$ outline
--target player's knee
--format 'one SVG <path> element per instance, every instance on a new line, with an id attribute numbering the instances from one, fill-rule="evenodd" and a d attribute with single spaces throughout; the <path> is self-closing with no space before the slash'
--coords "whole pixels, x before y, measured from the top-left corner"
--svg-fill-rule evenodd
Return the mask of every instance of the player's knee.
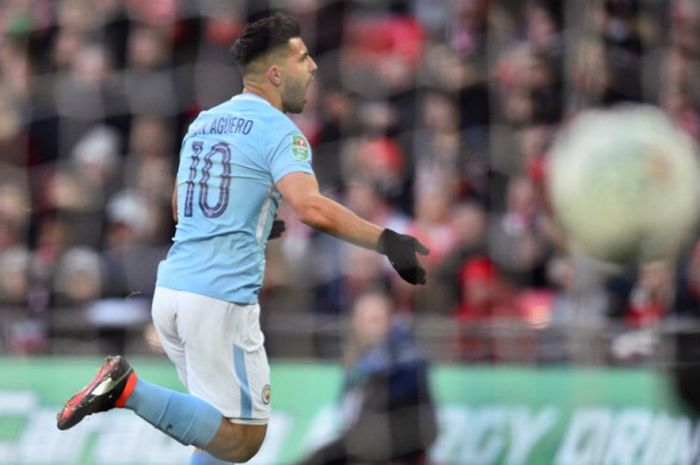
<path id="1" fill-rule="evenodd" d="M 239 454 L 238 462 L 245 462 L 249 460 L 255 456 L 261 447 L 264 439 L 264 435 L 263 437 L 257 437 L 249 438 L 243 442 L 242 449 Z"/>
<path id="2" fill-rule="evenodd" d="M 229 448 L 223 454 L 225 460 L 235 463 L 243 463 L 248 461 L 256 455 L 262 444 L 262 440 L 258 441 L 244 441 L 231 444 Z"/>
<path id="3" fill-rule="evenodd" d="M 243 463 L 248 461 L 254 457 L 257 453 L 262 445 L 262 441 L 259 441 L 255 443 L 248 443 L 244 444 L 241 451 L 237 454 L 238 458 L 233 462 L 239 463 Z"/>
<path id="4" fill-rule="evenodd" d="M 259 450 L 264 440 L 266 432 L 266 426 L 262 425 L 258 426 L 246 425 L 233 425 L 232 432 L 235 433 L 229 436 L 225 449 L 222 453 L 224 459 L 236 463 L 241 463 L 246 462 L 252 458 Z"/>

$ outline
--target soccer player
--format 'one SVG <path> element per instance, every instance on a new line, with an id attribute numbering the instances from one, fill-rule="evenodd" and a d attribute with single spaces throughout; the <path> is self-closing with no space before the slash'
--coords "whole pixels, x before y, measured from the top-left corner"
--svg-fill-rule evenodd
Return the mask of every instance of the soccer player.
<path id="1" fill-rule="evenodd" d="M 302 112 L 306 91 L 318 68 L 301 38 L 299 23 L 283 13 L 277 13 L 247 25 L 232 50 L 243 75 L 244 92 L 202 113 L 191 124 L 183 140 L 173 204 L 177 225 L 172 247 L 159 269 L 152 307 L 153 321 L 163 346 L 190 394 L 184 394 L 158 386 L 138 377 L 122 356 L 108 357 L 93 380 L 67 402 L 57 418 L 58 429 L 69 429 L 87 415 L 117 407 L 131 409 L 152 425 L 182 443 L 197 447 L 190 464 L 212 464 L 247 461 L 256 454 L 265 437 L 270 408 L 269 368 L 259 323 L 258 293 L 262 285 L 265 247 L 281 197 L 290 204 L 302 222 L 346 241 L 384 253 L 402 278 L 413 284 L 425 284 L 425 272 L 415 256 L 429 251 L 415 239 L 365 221 L 344 207 L 321 194 L 311 166 L 312 153 L 307 139 L 285 114 Z"/>

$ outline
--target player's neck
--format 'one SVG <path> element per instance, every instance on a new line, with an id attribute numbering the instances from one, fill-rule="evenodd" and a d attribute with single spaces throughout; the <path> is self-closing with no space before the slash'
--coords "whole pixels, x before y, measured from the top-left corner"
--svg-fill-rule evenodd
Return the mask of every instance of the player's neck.
<path id="1" fill-rule="evenodd" d="M 242 92 L 246 93 L 250 93 L 258 96 L 264 99 L 270 103 L 274 107 L 281 111 L 282 111 L 282 101 L 281 97 L 277 94 L 261 86 L 251 83 L 245 83 Z"/>

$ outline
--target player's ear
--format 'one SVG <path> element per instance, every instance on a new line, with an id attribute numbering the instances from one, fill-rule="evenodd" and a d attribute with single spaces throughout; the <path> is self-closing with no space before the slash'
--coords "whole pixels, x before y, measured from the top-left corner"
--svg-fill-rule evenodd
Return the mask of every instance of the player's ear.
<path id="1" fill-rule="evenodd" d="M 271 83 L 276 86 L 280 86 L 282 83 L 282 75 L 281 71 L 278 66 L 273 64 L 273 65 L 269 66 L 266 72 L 266 76 Z"/>

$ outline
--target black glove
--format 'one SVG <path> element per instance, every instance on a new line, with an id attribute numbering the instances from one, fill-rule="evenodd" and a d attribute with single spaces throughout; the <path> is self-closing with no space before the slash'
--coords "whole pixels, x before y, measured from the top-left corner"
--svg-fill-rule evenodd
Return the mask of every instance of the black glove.
<path id="1" fill-rule="evenodd" d="M 279 238 L 285 230 L 286 226 L 284 220 L 274 219 L 272 225 L 268 238 L 268 240 L 271 240 Z"/>
<path id="2" fill-rule="evenodd" d="M 426 273 L 416 257 L 416 252 L 426 256 L 430 250 L 412 236 L 401 234 L 387 228 L 382 233 L 379 239 L 378 247 L 378 251 L 388 257 L 389 261 L 393 267 L 404 280 L 412 284 L 425 284 L 426 280 Z"/>

